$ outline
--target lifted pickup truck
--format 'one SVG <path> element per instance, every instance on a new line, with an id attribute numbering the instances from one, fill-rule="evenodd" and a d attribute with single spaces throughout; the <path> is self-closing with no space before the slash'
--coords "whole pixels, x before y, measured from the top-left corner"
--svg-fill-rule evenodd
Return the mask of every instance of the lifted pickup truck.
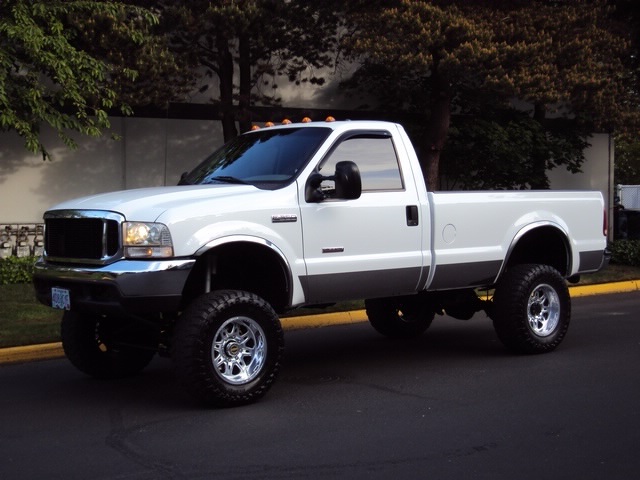
<path id="1" fill-rule="evenodd" d="M 72 365 L 92 376 L 106 378 L 134 374 L 143 369 L 157 352 L 172 356 L 180 379 L 195 398 L 209 405 L 237 405 L 252 402 L 264 395 L 276 378 L 283 354 L 283 333 L 278 314 L 300 306 L 325 304 L 351 299 L 364 299 L 368 317 L 374 329 L 392 338 L 420 335 L 428 328 L 436 313 L 466 320 L 482 309 L 492 318 L 497 335 L 507 348 L 524 354 L 553 351 L 566 335 L 570 319 L 570 300 L 566 281 L 600 269 L 606 261 L 606 216 L 600 192 L 528 191 L 428 193 L 415 152 L 401 125 L 375 121 L 289 124 L 248 132 L 227 143 L 182 178 L 179 186 L 141 189 L 102 194 L 64 202 L 45 213 L 45 254 L 36 264 L 34 282 L 39 301 L 64 311 L 61 329 L 63 348 Z M 496 289 L 491 301 L 479 300 L 477 289 Z"/>

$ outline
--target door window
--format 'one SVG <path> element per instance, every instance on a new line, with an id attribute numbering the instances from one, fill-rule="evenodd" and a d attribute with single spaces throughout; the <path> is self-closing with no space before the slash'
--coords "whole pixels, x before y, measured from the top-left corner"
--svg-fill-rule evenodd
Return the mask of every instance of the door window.
<path id="1" fill-rule="evenodd" d="M 387 135 L 378 135 L 364 134 L 347 138 L 337 145 L 321 165 L 320 173 L 327 176 L 333 175 L 337 163 L 341 161 L 352 161 L 356 163 L 360 171 L 362 182 L 362 192 L 373 191 L 404 190 L 403 184 L 396 153 L 391 137 Z M 333 182 L 324 182 L 322 187 L 330 191 L 334 189 Z"/>

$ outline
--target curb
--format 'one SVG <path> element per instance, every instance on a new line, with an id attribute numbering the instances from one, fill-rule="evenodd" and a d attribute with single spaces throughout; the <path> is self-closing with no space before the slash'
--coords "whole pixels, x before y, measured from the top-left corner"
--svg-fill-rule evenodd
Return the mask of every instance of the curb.
<path id="1" fill-rule="evenodd" d="M 0 349 L 0 364 L 5 364 L 20 363 L 37 360 L 41 360 L 59 358 L 64 356 L 61 342 L 47 344 L 15 347 L 4 348 Z"/>
<path id="2" fill-rule="evenodd" d="M 626 293 L 640 290 L 640 280 L 632 280 L 628 281 L 623 281 L 604 284 L 585 285 L 569 287 L 571 297 L 578 297 L 602 294 L 621 293 Z"/>
<path id="3" fill-rule="evenodd" d="M 365 322 L 367 318 L 365 310 L 351 311 L 281 318 L 282 325 L 284 330 L 293 330 L 309 328 L 318 328 L 333 325 L 338 325 Z M 61 342 L 47 344 L 4 348 L 0 348 L 0 364 L 11 364 L 50 359 L 61 358 L 64 354 Z M 626 293 L 640 290 L 640 280 L 632 280 L 603 284 L 574 286 L 569 288 L 571 297 L 580 297 L 605 294 Z"/>

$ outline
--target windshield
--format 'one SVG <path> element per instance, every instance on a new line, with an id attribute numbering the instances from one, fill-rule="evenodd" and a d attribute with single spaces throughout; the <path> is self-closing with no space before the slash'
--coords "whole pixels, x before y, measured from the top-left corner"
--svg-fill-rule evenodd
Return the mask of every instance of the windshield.
<path id="1" fill-rule="evenodd" d="M 261 130 L 238 136 L 222 146 L 182 179 L 180 184 L 196 184 L 229 183 L 252 184 L 260 188 L 278 188 L 290 182 L 305 165 L 332 130 L 325 127 L 308 127 L 267 130 Z"/>

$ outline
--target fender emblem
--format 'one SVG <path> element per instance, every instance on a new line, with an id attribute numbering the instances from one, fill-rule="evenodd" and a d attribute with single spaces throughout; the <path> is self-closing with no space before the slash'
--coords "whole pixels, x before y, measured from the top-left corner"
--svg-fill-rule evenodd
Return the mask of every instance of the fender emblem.
<path id="1" fill-rule="evenodd" d="M 322 248 L 322 253 L 340 253 L 344 252 L 344 247 L 326 247 Z"/>
<path id="2" fill-rule="evenodd" d="M 297 215 L 293 214 L 274 214 L 276 215 L 272 215 L 272 223 L 286 223 L 297 222 Z"/>

